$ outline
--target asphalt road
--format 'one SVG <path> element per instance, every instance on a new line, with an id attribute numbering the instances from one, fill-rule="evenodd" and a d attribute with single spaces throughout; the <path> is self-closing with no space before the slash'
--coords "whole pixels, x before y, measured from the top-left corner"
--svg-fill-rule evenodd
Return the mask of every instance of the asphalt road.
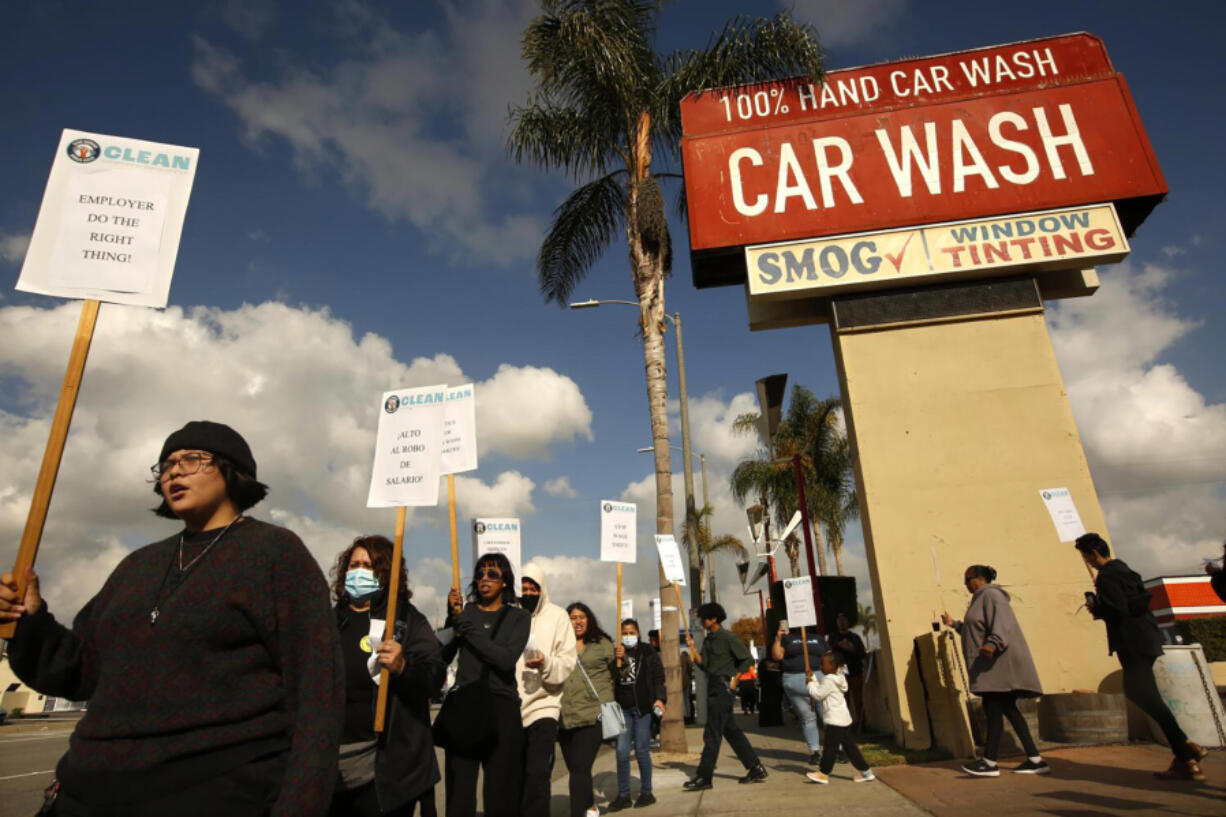
<path id="1" fill-rule="evenodd" d="M 42 791 L 53 780 L 55 764 L 67 749 L 69 736 L 76 723 L 77 717 L 64 720 L 44 721 L 39 720 L 19 721 L 0 726 L 0 817 L 28 817 L 36 812 L 42 802 Z"/>

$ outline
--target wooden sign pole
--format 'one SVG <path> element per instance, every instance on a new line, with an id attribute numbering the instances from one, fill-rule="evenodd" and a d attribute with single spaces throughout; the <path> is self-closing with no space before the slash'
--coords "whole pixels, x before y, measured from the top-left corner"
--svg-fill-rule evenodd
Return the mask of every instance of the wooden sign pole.
<path id="1" fill-rule="evenodd" d="M 801 628 L 802 648 L 802 653 L 804 660 L 804 666 L 806 675 L 806 679 L 812 672 L 808 652 L 808 647 L 806 629 L 803 625 Z"/>
<path id="2" fill-rule="evenodd" d="M 688 633 L 688 612 L 686 609 L 678 583 L 675 581 L 671 583 L 677 596 L 679 605 L 679 618 L 682 624 L 682 629 L 683 633 Z M 681 641 L 685 641 L 686 636 L 684 634 Z"/>
<path id="3" fill-rule="evenodd" d="M 619 642 L 620 642 L 622 611 L 622 562 L 617 562 L 617 584 L 616 593 L 617 597 L 616 616 L 618 623 L 617 630 Z M 616 662 L 618 667 L 622 666 L 622 661 L 619 657 Z"/>
<path id="4" fill-rule="evenodd" d="M 394 640 L 401 570 L 403 538 L 406 524 L 406 507 L 400 506 L 397 510 L 397 516 L 394 535 L 394 543 L 388 590 L 386 620 L 383 641 Z M 380 734 L 384 728 L 390 679 L 390 671 L 386 668 L 381 668 L 380 681 L 375 714 L 374 731 Z"/>
<path id="5" fill-rule="evenodd" d="M 66 439 L 80 388 L 101 302 L 95 300 L 84 300 L 68 364 L 35 488 L 13 571 L 17 586 L 18 599 L 24 599 L 28 570 L 34 566 Z M 16 628 L 16 621 L 0 625 L 0 638 L 12 638 Z"/>
<path id="6" fill-rule="evenodd" d="M 455 481 L 454 474 L 447 474 L 447 479 L 450 525 L 450 537 L 452 572 L 452 587 L 459 591 L 460 588 L 460 571 L 458 549 L 458 539 L 456 514 Z"/>

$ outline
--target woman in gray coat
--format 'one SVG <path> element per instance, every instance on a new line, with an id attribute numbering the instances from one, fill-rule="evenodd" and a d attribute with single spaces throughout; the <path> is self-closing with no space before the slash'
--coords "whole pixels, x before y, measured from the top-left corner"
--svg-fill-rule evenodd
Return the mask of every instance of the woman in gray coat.
<path id="1" fill-rule="evenodd" d="M 996 761 L 1003 732 L 1003 720 L 1008 718 L 1028 758 L 1012 771 L 1024 774 L 1049 774 L 1051 769 L 1041 756 L 1026 723 L 1017 706 L 1018 697 L 1039 697 L 1042 693 L 1037 672 L 1024 636 L 1011 606 L 1008 593 L 992 583 L 997 575 L 994 568 L 983 565 L 972 565 L 965 570 L 964 580 L 972 598 L 962 621 L 955 621 L 945 612 L 941 619 L 959 632 L 969 676 L 970 691 L 981 697 L 987 722 L 987 734 L 982 758 L 962 765 L 963 770 L 974 776 L 998 777 L 1000 772 Z"/>

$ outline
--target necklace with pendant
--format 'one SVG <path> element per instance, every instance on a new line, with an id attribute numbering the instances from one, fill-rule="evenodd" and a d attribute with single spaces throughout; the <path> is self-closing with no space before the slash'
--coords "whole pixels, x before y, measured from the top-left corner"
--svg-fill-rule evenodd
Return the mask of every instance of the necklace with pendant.
<path id="1" fill-rule="evenodd" d="M 240 514 L 224 527 L 221 532 L 192 559 L 185 566 L 183 562 L 184 534 L 181 533 L 178 548 L 178 564 L 181 575 L 179 581 L 164 599 L 162 595 L 175 563 L 175 558 L 171 559 L 158 590 L 154 605 L 150 612 L 150 625 L 155 626 L 160 615 L 160 605 L 170 597 L 178 587 L 185 581 L 188 574 L 197 563 L 215 546 L 234 524 L 243 518 Z"/>

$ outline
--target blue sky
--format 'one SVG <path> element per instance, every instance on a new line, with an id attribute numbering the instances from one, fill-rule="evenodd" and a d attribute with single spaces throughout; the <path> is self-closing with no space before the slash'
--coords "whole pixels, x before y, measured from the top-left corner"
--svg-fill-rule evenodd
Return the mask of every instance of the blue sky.
<path id="1" fill-rule="evenodd" d="M 247 432 L 275 493 L 262 513 L 297 528 L 322 561 L 356 531 L 390 528 L 389 516 L 362 508 L 379 390 L 457 376 L 488 383 L 482 463 L 460 512 L 522 515 L 528 556 L 548 556 L 568 594 L 606 595 L 596 555 L 596 500 L 615 497 L 650 499 L 647 408 L 634 310 L 624 306 L 574 312 L 542 303 L 532 260 L 552 210 L 570 188 L 570 179 L 515 165 L 504 153 L 507 106 L 523 100 L 531 84 L 518 59 L 518 36 L 535 9 L 531 2 L 279 3 L 232 2 L 27 2 L 10 5 L 0 43 L 0 145 L 7 169 L 0 199 L 0 276 L 15 282 L 60 131 L 64 127 L 197 147 L 202 152 L 167 312 L 105 307 L 41 560 L 67 608 L 96 591 L 103 571 L 128 549 L 172 532 L 149 517 L 139 466 L 152 462 L 165 432 L 205 411 Z M 1112 530 L 1125 554 L 1155 573 L 1192 570 L 1220 539 L 1226 434 L 1222 279 L 1217 270 L 1226 224 L 1219 142 L 1223 126 L 1223 5 L 1213 2 L 826 2 L 787 3 L 821 30 L 830 69 L 1081 30 L 1097 34 L 1127 79 L 1172 193 L 1134 237 L 1132 259 L 1103 273 L 1104 290 L 1086 302 L 1056 306 L 1049 320 Z M 739 535 L 742 516 L 727 497 L 727 473 L 754 445 L 728 429 L 758 377 L 780 371 L 824 396 L 838 391 L 825 327 L 750 334 L 739 289 L 693 290 L 683 223 L 673 222 L 676 262 L 667 307 L 683 315 L 696 450 L 707 451 L 719 527 Z M 17 542 L 77 308 L 3 287 L 0 296 L 0 533 Z M 699 47 L 731 15 L 774 13 L 771 3 L 677 0 L 660 15 L 659 48 Z M 446 531 L 438 514 L 418 513 L 407 545 L 423 607 L 438 601 L 430 586 L 445 581 Z M 633 298 L 625 251 L 616 244 L 577 290 L 578 298 Z M 849 566 L 867 590 L 859 529 L 849 532 Z M 651 581 L 644 554 L 631 588 L 644 606 Z M 670 398 L 676 396 L 675 365 L 670 358 Z"/>

